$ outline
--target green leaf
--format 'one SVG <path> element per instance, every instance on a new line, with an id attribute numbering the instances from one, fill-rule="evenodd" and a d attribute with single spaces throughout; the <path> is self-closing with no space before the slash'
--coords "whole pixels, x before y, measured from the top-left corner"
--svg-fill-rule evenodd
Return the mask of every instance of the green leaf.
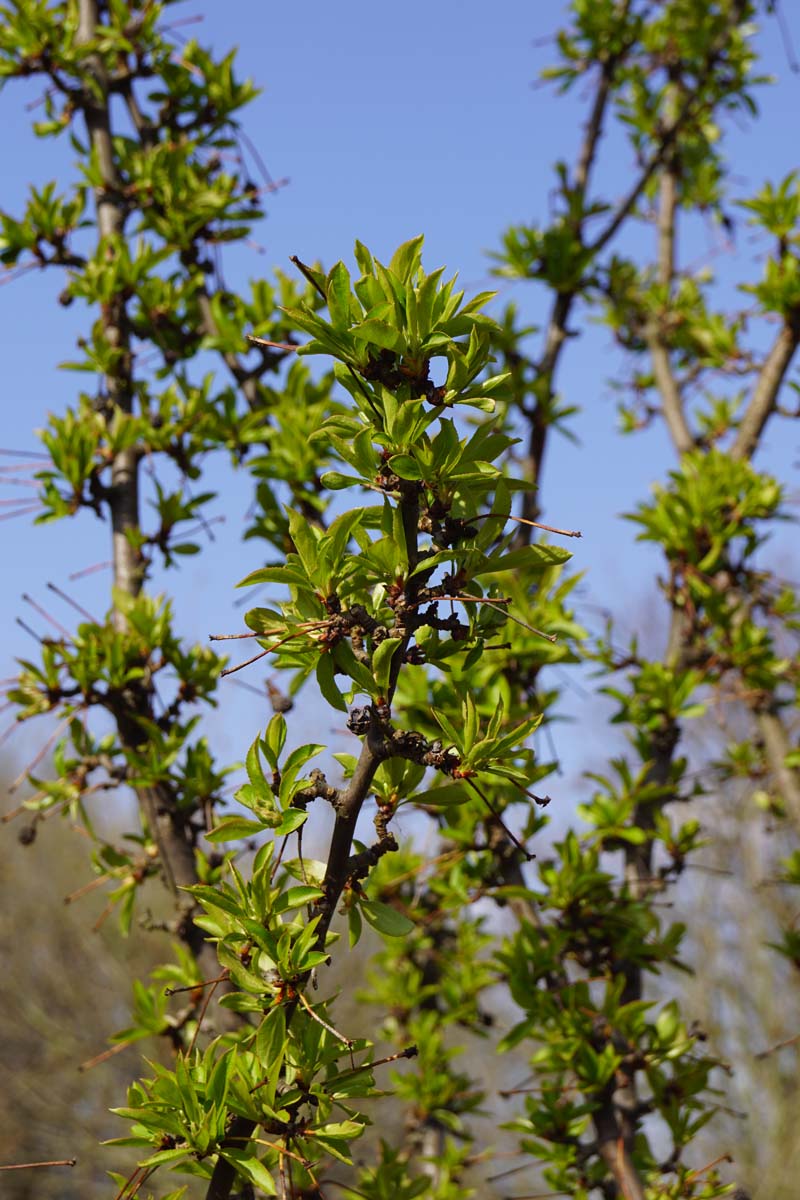
<path id="1" fill-rule="evenodd" d="M 407 283 L 418 270 L 420 265 L 422 248 L 424 241 L 424 235 L 418 235 L 399 246 L 392 256 L 389 265 L 389 270 L 395 274 L 403 283 Z"/>
<path id="2" fill-rule="evenodd" d="M 167 1163 L 177 1164 L 179 1162 L 190 1158 L 192 1153 L 190 1147 L 183 1147 L 158 1151 L 144 1160 L 141 1165 L 147 1167 L 153 1167 Z"/>
<path id="3" fill-rule="evenodd" d="M 277 823 L 274 825 L 273 832 L 274 836 L 279 837 L 287 836 L 297 831 L 308 819 L 308 813 L 303 809 L 294 807 L 290 807 L 284 811 Z"/>
<path id="4" fill-rule="evenodd" d="M 471 798 L 463 784 L 453 783 L 431 788 L 426 791 L 415 794 L 412 798 L 413 802 L 432 807 L 448 807 L 464 803 Z"/>
<path id="5" fill-rule="evenodd" d="M 372 670 L 379 693 L 385 696 L 388 691 L 392 664 L 395 652 L 402 643 L 402 638 L 386 638 L 374 651 L 372 657 Z"/>
<path id="6" fill-rule="evenodd" d="M 319 548 L 318 541 L 307 518 L 294 510 L 288 510 L 289 522 L 289 532 L 309 579 L 314 579 L 315 574 L 319 559 Z"/>
<path id="7" fill-rule="evenodd" d="M 373 261 L 371 253 L 359 240 L 356 240 L 354 254 L 358 266 L 363 275 L 370 275 L 373 271 Z"/>
<path id="8" fill-rule="evenodd" d="M 325 287 L 331 321 L 336 330 L 346 330 L 350 323 L 350 310 L 351 288 L 349 272 L 342 261 L 335 264 L 328 276 Z"/>
<path id="9" fill-rule="evenodd" d="M 304 885 L 290 888 L 281 895 L 275 906 L 275 911 L 282 912 L 303 907 L 316 902 L 324 897 L 324 891 L 320 888 Z"/>
<path id="10" fill-rule="evenodd" d="M 272 795 L 272 790 L 264 775 L 260 760 L 258 739 L 250 745 L 246 758 L 245 765 L 248 778 L 256 794 L 266 797 Z"/>
<path id="11" fill-rule="evenodd" d="M 524 570 L 532 568 L 538 569 L 562 564 L 568 561 L 573 555 L 562 547 L 537 543 L 518 550 L 487 559 L 486 563 L 479 573 L 483 575 L 489 573 L 493 574 L 510 570 Z"/>
<path id="12" fill-rule="evenodd" d="M 357 658 L 348 642 L 342 641 L 333 646 L 333 657 L 337 666 L 348 676 L 353 680 L 359 690 L 371 695 L 375 693 L 375 685 L 372 674 L 367 666 Z"/>
<path id="13" fill-rule="evenodd" d="M 289 585 L 293 584 L 308 588 L 309 581 L 307 576 L 298 568 L 290 566 L 273 566 L 255 570 L 249 574 L 235 586 L 244 587 L 273 582 Z"/>
<path id="14" fill-rule="evenodd" d="M 393 472 L 401 478 L 409 480 L 420 480 L 424 477 L 422 469 L 417 461 L 412 456 L 405 454 L 399 454 L 393 456 L 390 462 L 390 466 Z"/>
<path id="15" fill-rule="evenodd" d="M 286 1010 L 282 1005 L 278 1004 L 265 1016 L 256 1034 L 255 1050 L 260 1063 L 265 1070 L 274 1070 L 282 1063 L 287 1043 Z"/>
<path id="16" fill-rule="evenodd" d="M 272 768 L 276 769 L 279 758 L 286 740 L 287 729 L 285 719 L 282 714 L 276 713 L 271 719 L 267 727 L 265 734 L 263 747 Z"/>
<path id="17" fill-rule="evenodd" d="M 362 921 L 358 904 L 352 904 L 347 908 L 348 930 L 349 945 L 351 949 L 357 944 L 360 938 L 362 930 Z"/>
<path id="18" fill-rule="evenodd" d="M 404 338 L 400 331 L 386 322 L 376 319 L 366 319 L 353 328 L 353 334 L 358 338 L 378 347 L 400 353 L 404 348 Z"/>
<path id="19" fill-rule="evenodd" d="M 261 821 L 233 815 L 224 818 L 211 830 L 206 835 L 206 839 L 213 843 L 233 841 L 251 837 L 263 832 L 271 826 Z"/>
<path id="20" fill-rule="evenodd" d="M 270 1196 L 279 1194 L 271 1174 L 261 1161 L 253 1154 L 244 1149 L 225 1148 L 220 1151 L 220 1156 L 234 1167 L 244 1178 Z"/>
<path id="21" fill-rule="evenodd" d="M 414 922 L 394 908 L 380 901 L 364 900 L 360 904 L 360 909 L 364 917 L 371 926 L 386 937 L 405 937 L 415 929 Z"/>
<path id="22" fill-rule="evenodd" d="M 320 477 L 320 481 L 323 487 L 332 490 L 341 490 L 362 483 L 362 479 L 357 476 L 348 475 L 337 471 L 326 471 Z"/>
<path id="23" fill-rule="evenodd" d="M 319 658 L 316 667 L 316 679 L 323 697 L 332 707 L 347 713 L 347 705 L 335 681 L 335 667 L 332 655 L 328 653 L 322 653 Z"/>

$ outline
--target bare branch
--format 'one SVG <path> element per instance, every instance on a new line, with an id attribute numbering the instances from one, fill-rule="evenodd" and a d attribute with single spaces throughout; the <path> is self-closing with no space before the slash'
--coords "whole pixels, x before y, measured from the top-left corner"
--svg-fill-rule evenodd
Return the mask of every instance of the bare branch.
<path id="1" fill-rule="evenodd" d="M 245 368 L 236 354 L 231 351 L 223 351 L 221 356 L 241 391 L 251 411 L 258 411 L 263 407 L 260 396 L 257 375 Z M 220 330 L 213 313 L 209 292 L 203 283 L 198 289 L 196 297 L 201 317 L 201 330 L 208 337 L 219 337 Z M 279 361 L 285 354 L 275 354 L 275 362 Z"/>
<path id="2" fill-rule="evenodd" d="M 22 1164 L 8 1164 L 0 1165 L 0 1171 L 4 1171 L 23 1170 L 35 1168 L 46 1168 L 63 1166 L 72 1167 L 76 1166 L 77 1160 L 73 1159 L 54 1160 L 20 1163 Z"/>
<path id="3" fill-rule="evenodd" d="M 193 833 L 169 788 L 162 783 L 155 787 L 140 787 L 135 790 L 142 814 L 157 845 L 165 880 L 176 898 L 178 932 L 194 954 L 203 976 L 211 977 L 218 972 L 217 954 L 201 929 L 190 919 L 194 904 L 188 896 L 179 896 L 179 890 L 197 883 Z M 101 239 L 113 239 L 124 234 L 125 208 L 113 147 L 107 71 L 99 54 L 92 54 L 86 61 L 92 84 L 86 83 L 80 104 L 103 182 L 94 189 L 98 227 Z M 140 529 L 139 468 L 141 452 L 135 445 L 118 452 L 112 461 L 109 499 L 112 521 L 114 586 L 132 598 L 139 594 L 144 580 L 144 564 L 135 540 L 128 535 Z M 103 310 L 104 338 L 120 353 L 113 367 L 106 373 L 105 384 L 110 400 L 125 413 L 133 412 L 133 384 L 126 301 L 122 295 L 113 296 Z M 112 708 L 123 747 L 134 752 L 144 739 L 138 718 L 152 719 L 151 702 L 146 692 L 132 685 Z M 77 42 L 85 46 L 93 41 L 100 26 L 100 9 L 96 0 L 80 0 Z M 229 1025 L 237 1020 L 236 1016 L 220 1008 L 219 1019 Z M 125 629 L 125 616 L 118 610 L 114 618 L 118 629 Z"/>
<path id="4" fill-rule="evenodd" d="M 739 427 L 735 441 L 730 452 L 733 459 L 750 459 L 757 446 L 762 432 L 769 418 L 775 410 L 781 385 L 800 342 L 800 308 L 789 314 L 761 368 L 754 391 Z"/>
<path id="5" fill-rule="evenodd" d="M 645 337 L 650 352 L 655 382 L 661 398 L 663 415 L 672 441 L 677 451 L 681 455 L 693 449 L 696 444 L 686 421 L 682 396 L 679 384 L 673 372 L 668 352 L 660 335 L 654 327 L 650 326 L 646 332 Z"/>
<path id="6" fill-rule="evenodd" d="M 609 1122 L 608 1129 L 598 1142 L 598 1150 L 616 1183 L 621 1200 L 645 1200 L 645 1191 L 641 1180 L 632 1162 L 628 1148 L 617 1124 Z M 602 1111 L 595 1116 L 595 1125 L 600 1124 Z"/>
<path id="7" fill-rule="evenodd" d="M 342 893 L 352 873 L 351 849 L 359 815 L 370 790 L 376 772 L 387 753 L 385 736 L 375 709 L 370 707 L 370 721 L 353 774 L 346 788 L 341 791 L 335 790 L 332 799 L 336 813 L 322 888 L 325 896 L 319 921 L 315 933 L 316 949 L 324 949 L 329 929 Z M 419 488 L 416 483 L 403 481 L 400 503 L 409 567 L 405 587 L 405 606 L 407 611 L 414 611 L 425 576 L 413 574 L 418 561 L 419 511 Z M 206 1200 L 227 1200 L 234 1185 L 236 1172 L 233 1167 L 219 1155 L 206 1194 Z M 237 1116 L 225 1137 L 223 1147 L 250 1140 L 255 1127 L 252 1121 Z M 395 652 L 386 701 L 391 705 L 401 664 L 412 635 L 409 630 Z M 295 1009 L 293 1005 L 286 1005 L 287 1026 Z M 322 780 L 317 790 L 322 793 Z"/>
<path id="8" fill-rule="evenodd" d="M 627 45 L 616 54 L 608 56 L 603 63 L 575 169 L 574 186 L 581 203 L 586 196 L 599 142 L 602 136 L 609 98 L 616 71 L 627 50 Z M 546 330 L 544 352 L 537 366 L 537 372 L 544 385 L 548 399 L 553 398 L 555 374 L 562 348 L 567 336 L 567 324 L 577 294 L 576 290 L 560 292 L 554 298 Z M 540 480 L 549 426 L 538 403 L 531 417 L 527 451 L 524 466 L 526 477 L 535 484 Z M 530 491 L 523 494 L 521 517 L 528 522 L 535 522 L 540 513 L 536 492 Z M 630 0 L 624 0 L 620 7 L 620 19 L 624 20 L 630 6 Z M 584 223 L 581 219 L 575 233 L 582 241 Z M 518 541 L 525 542 L 530 540 L 530 535 L 521 530 Z"/>
<path id="9" fill-rule="evenodd" d="M 757 714 L 757 722 L 764 744 L 766 758 L 795 829 L 800 832 L 800 773 L 795 769 L 787 766 L 785 760 L 792 749 L 785 726 L 776 707 L 772 706 Z"/>
<path id="10" fill-rule="evenodd" d="M 682 392 L 671 363 L 658 321 L 654 318 L 645 329 L 645 338 L 650 352 L 656 386 L 661 396 L 663 413 L 672 441 L 681 456 L 696 445 L 686 420 Z M 658 246 L 657 265 L 658 281 L 670 296 L 675 273 L 675 258 L 677 203 L 677 167 L 673 154 L 667 157 L 660 179 L 658 214 Z M 675 93 L 673 88 L 667 98 L 668 107 L 672 109 L 675 104 Z"/>
<path id="11" fill-rule="evenodd" d="M 653 175 L 667 159 L 685 125 L 691 120 L 699 116 L 708 102 L 702 98 L 705 86 L 713 77 L 718 67 L 720 59 L 729 43 L 730 32 L 740 23 L 743 13 L 743 4 L 733 4 L 731 10 L 730 18 L 710 52 L 704 68 L 699 74 L 674 119 L 664 131 L 659 143 L 631 189 L 619 205 L 606 227 L 588 247 L 592 254 L 596 254 L 608 244 L 634 209 Z"/>
<path id="12" fill-rule="evenodd" d="M 675 275 L 676 263 L 675 247 L 676 243 L 677 177 L 675 160 L 671 158 L 662 173 L 659 184 L 658 233 L 658 279 L 663 284 L 670 288 Z"/>

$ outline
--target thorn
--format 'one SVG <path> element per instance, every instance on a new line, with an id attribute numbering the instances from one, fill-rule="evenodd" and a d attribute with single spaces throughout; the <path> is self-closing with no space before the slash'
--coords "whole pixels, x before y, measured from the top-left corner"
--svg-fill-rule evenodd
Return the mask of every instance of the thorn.
<path id="1" fill-rule="evenodd" d="M 12 519 L 18 517 L 29 515 L 41 510 L 42 505 L 38 502 L 32 504 L 30 503 L 23 507 L 16 509 L 12 512 L 6 512 L 0 516 L 0 521 Z"/>
<path id="2" fill-rule="evenodd" d="M 75 572 L 68 576 L 70 581 L 74 581 L 97 571 L 111 567 L 113 565 L 111 560 L 107 560 Z"/>
<path id="3" fill-rule="evenodd" d="M 67 603 L 76 611 L 85 617 L 90 622 L 96 625 L 99 623 L 88 611 L 61 589 L 51 582 L 47 582 L 46 586 Z"/>
<path id="4" fill-rule="evenodd" d="M 16 617 L 15 621 L 20 627 L 37 641 L 40 645 L 44 643 L 45 639 L 41 637 L 20 617 Z"/>
<path id="5" fill-rule="evenodd" d="M 4 456 L 24 458 L 28 459 L 37 458 L 43 459 L 49 461 L 50 457 L 47 453 L 33 450 L 20 450 L 8 448 L 0 448 L 0 456 Z"/>
<path id="6" fill-rule="evenodd" d="M 72 637 L 71 633 L 63 626 L 48 612 L 40 605 L 27 593 L 22 593 L 22 601 L 28 604 L 40 615 L 47 620 L 69 641 Z"/>
<path id="7" fill-rule="evenodd" d="M 9 787 L 8 790 L 9 794 L 13 794 L 16 789 L 25 779 L 33 768 L 35 768 L 64 729 L 72 720 L 73 714 L 71 714 L 61 720 L 54 731 L 48 738 L 44 744 L 31 761 Z"/>

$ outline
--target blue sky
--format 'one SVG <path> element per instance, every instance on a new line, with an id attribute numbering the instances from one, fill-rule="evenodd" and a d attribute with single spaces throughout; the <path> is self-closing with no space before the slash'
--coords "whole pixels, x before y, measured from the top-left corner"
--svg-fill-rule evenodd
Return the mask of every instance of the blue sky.
<path id="1" fill-rule="evenodd" d="M 288 263 L 289 254 L 330 263 L 350 256 L 356 236 L 384 259 L 404 239 L 424 231 L 428 269 L 445 263 L 469 290 L 491 286 L 485 251 L 496 247 L 506 224 L 546 218 L 556 157 L 573 160 L 579 141 L 585 95 L 561 97 L 531 84 L 554 53 L 546 40 L 559 25 L 565 6 L 558 0 L 548 3 L 407 0 L 396 7 L 371 3 L 266 5 L 250 0 L 221 4 L 186 3 L 173 8 L 176 18 L 205 17 L 176 31 L 211 45 L 218 54 L 238 45 L 240 74 L 251 76 L 265 91 L 247 113 L 245 128 L 275 178 L 290 181 L 268 201 L 269 212 L 252 245 L 228 258 L 226 276 L 232 286 Z M 575 549 L 577 567 L 590 569 L 590 597 L 598 604 L 643 604 L 652 598 L 657 556 L 634 542 L 633 528 L 618 520 L 673 463 L 660 429 L 629 441 L 618 438 L 613 398 L 606 383 L 617 362 L 601 329 L 588 327 L 579 346 L 571 346 L 559 384 L 567 400 L 581 405 L 580 446 L 554 441 L 545 470 L 545 519 L 585 533 Z M 21 449 L 34 445 L 31 430 L 74 397 L 76 376 L 55 369 L 72 351 L 82 314 L 57 306 L 59 279 L 32 273 L 0 288 L 0 316 L 5 392 L 3 446 Z M 44 624 L 19 598 L 24 591 L 51 607 L 45 587 L 49 579 L 65 587 L 68 575 L 106 556 L 106 531 L 90 516 L 34 529 L 27 518 L 0 523 L 5 568 L 0 610 L 6 659 L 32 652 L 32 643 L 13 622 L 21 614 L 40 630 Z M 240 544 L 239 523 L 248 498 L 240 483 L 227 482 L 218 507 L 228 519 L 213 546 L 165 584 L 176 594 L 181 626 L 194 638 L 239 626 L 231 585 L 259 563 L 256 543 Z M 796 131 L 800 77 L 792 73 L 774 20 L 758 35 L 767 70 L 779 77 L 776 87 L 761 90 L 759 123 L 738 121 L 728 151 L 739 194 L 797 167 Z M 28 182 L 70 178 L 72 153 L 67 143 L 33 140 L 25 106 L 38 92 L 15 84 L 0 93 L 6 175 L 0 187 L 0 204 L 20 212 Z M 224 753 L 238 758 L 264 718 L 255 699 L 235 688 L 213 728 Z M 630 182 L 631 158 L 613 137 L 603 147 L 609 199 L 619 196 Z M 108 575 L 100 573 L 68 588 L 83 604 L 98 611 L 106 604 Z M 798 437 L 775 429 L 765 452 L 783 470 L 798 457 Z M 529 321 L 542 318 L 538 294 L 528 285 L 502 285 L 503 299 L 515 299 Z M 728 266 L 711 231 L 698 230 L 689 249 L 726 273 Z M 743 229 L 736 244 L 749 271 L 756 271 L 756 247 Z M 785 6 L 794 37 L 800 45 L 800 14 Z"/>

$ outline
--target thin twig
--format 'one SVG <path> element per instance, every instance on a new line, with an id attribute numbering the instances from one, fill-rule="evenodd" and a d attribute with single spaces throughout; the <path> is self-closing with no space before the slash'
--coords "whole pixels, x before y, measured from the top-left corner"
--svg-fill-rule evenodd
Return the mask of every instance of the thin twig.
<path id="1" fill-rule="evenodd" d="M 493 518 L 509 520 L 554 534 L 572 538 L 582 538 L 582 531 L 567 530 L 545 524 L 526 518 L 516 516 L 512 514 L 505 514 L 491 512 L 483 514 L 479 514 L 475 517 L 464 519 L 468 524 L 475 520 Z"/>
<path id="2" fill-rule="evenodd" d="M 95 1056 L 85 1061 L 78 1066 L 78 1071 L 82 1073 L 89 1070 L 113 1057 L 129 1047 L 129 1042 L 120 1042 Z"/>
<path id="3" fill-rule="evenodd" d="M 781 0 L 771 0 L 771 4 L 768 8 L 776 18 L 783 43 L 789 69 L 795 74 L 800 73 L 800 66 L 793 45 L 791 31 L 786 19 Z"/>
<path id="4" fill-rule="evenodd" d="M 0 735 L 0 747 L 4 744 L 17 728 L 19 728 L 22 722 L 18 717 Z"/>
<path id="5" fill-rule="evenodd" d="M 289 632 L 256 655 L 234 667 L 227 668 L 220 673 L 221 677 L 228 676 L 250 665 L 266 655 L 275 651 L 288 641 L 305 635 L 313 630 L 323 628 L 331 623 L 327 618 L 319 621 L 307 622 L 304 626 Z M 262 638 L 272 637 L 273 633 L 268 631 L 252 635 Z M 225 640 L 226 634 L 220 637 L 210 636 L 210 640 Z M 234 638 L 251 636 L 244 634 L 240 635 L 226 635 Z"/>
<path id="6" fill-rule="evenodd" d="M 198 1016 L 196 1028 L 187 1052 L 187 1056 L 191 1054 L 194 1050 L 201 1027 L 210 1003 L 216 990 L 220 983 L 224 981 L 224 975 L 212 983 L 210 989 L 204 999 L 202 1007 Z"/>
<path id="7" fill-rule="evenodd" d="M 418 607 L 423 604 L 440 601 L 467 602 L 479 603 L 500 606 L 511 604 L 511 598 L 475 597 L 459 594 L 460 595 L 446 595 L 430 598 L 408 605 L 409 608 Z M 543 638 L 552 644 L 558 641 L 556 634 L 549 635 L 525 622 L 506 609 L 506 616 L 529 631 Z"/>
<path id="8" fill-rule="evenodd" d="M 112 879 L 113 877 L 110 872 L 105 872 L 82 885 L 64 897 L 63 903 L 66 905 L 72 903 L 95 890 Z"/>
<path id="9" fill-rule="evenodd" d="M 7 1171 L 28 1169 L 35 1168 L 44 1168 L 64 1166 L 74 1167 L 77 1163 L 77 1159 L 73 1158 L 72 1159 L 41 1161 L 12 1164 L 0 1165 L 0 1171 Z"/>
<path id="10" fill-rule="evenodd" d="M 353 1040 L 348 1038 L 337 1030 L 317 1013 L 300 990 L 295 990 L 293 998 L 296 997 L 312 1018 L 324 1028 L 331 1033 L 346 1046 L 350 1054 L 351 1064 L 352 1069 L 355 1069 L 355 1064 L 353 1056 Z"/>
<path id="11" fill-rule="evenodd" d="M 247 334 L 246 339 L 255 344 L 265 346 L 274 349 L 278 349 L 287 352 L 296 352 L 299 348 L 298 344 L 290 343 L 286 343 L 278 342 L 262 338 L 251 334 Z"/>
<path id="12" fill-rule="evenodd" d="M 526 848 L 506 825 L 501 816 L 472 778 L 467 777 L 463 780 L 473 789 L 489 810 L 504 832 L 509 839 L 525 857 L 527 861 L 532 861 L 537 857 L 526 849 Z"/>
<path id="13" fill-rule="evenodd" d="M 39 501 L 33 504 L 28 504 L 22 507 L 18 508 L 11 512 L 7 512 L 0 515 L 0 521 L 9 520 L 24 516 L 31 515 L 35 512 L 40 511 L 43 506 Z"/>
<path id="14" fill-rule="evenodd" d="M 249 659 L 244 661 L 233 667 L 224 669 L 220 674 L 220 677 L 225 677 L 233 674 L 258 661 L 270 653 L 271 647 L 262 651 Z"/>
<path id="15" fill-rule="evenodd" d="M 65 592 L 52 582 L 48 582 L 46 585 L 48 589 L 52 591 L 91 623 L 96 625 L 100 623 L 84 608 L 76 601 Z"/>
<path id="16" fill-rule="evenodd" d="M 760 1052 L 756 1053 L 754 1057 L 757 1062 L 765 1059 L 774 1053 L 779 1050 L 795 1044 L 800 1040 L 800 1034 L 796 1034 L 791 1037 L 782 1040 Z"/>
<path id="17" fill-rule="evenodd" d="M 185 992 L 190 992 L 218 984 L 226 981 L 229 977 L 229 972 L 226 968 L 220 976 L 210 980 L 202 981 L 198 981 L 190 985 L 178 987 L 167 987 L 164 991 L 164 996 L 171 996 Z"/>
<path id="18" fill-rule="evenodd" d="M 112 560 L 106 560 L 82 569 L 69 575 L 68 578 L 71 581 L 75 581 L 95 572 L 109 568 L 113 565 Z"/>
<path id="19" fill-rule="evenodd" d="M 75 714 L 71 713 L 61 720 L 53 732 L 31 761 L 9 787 L 8 790 L 9 794 L 13 794 L 17 788 L 27 777 L 43 758 L 53 743 L 72 719 Z"/>
<path id="20" fill-rule="evenodd" d="M 267 167 L 265 162 L 254 142 L 244 130 L 240 127 L 236 132 L 239 139 L 246 147 L 252 157 L 266 184 L 269 189 L 274 189 L 278 186 Z"/>
<path id="21" fill-rule="evenodd" d="M 62 634 L 67 641 L 71 640 L 72 636 L 71 632 L 62 625 L 46 610 L 27 593 L 22 593 L 21 599 L 34 609 L 40 615 L 45 619 L 49 621 L 58 632 Z"/>
<path id="22" fill-rule="evenodd" d="M 258 1144 L 276 1151 L 285 1153 L 289 1157 L 295 1160 L 311 1174 L 310 1169 L 310 1161 L 291 1151 L 282 1143 L 280 1144 L 271 1142 L 264 1139 L 254 1138 L 237 1137 L 229 1139 L 234 1142 L 238 1142 Z"/>
<path id="23" fill-rule="evenodd" d="M 527 630 L 551 643 L 557 642 L 557 635 L 553 634 L 549 635 L 538 629 L 530 625 L 514 614 L 509 610 L 506 615 L 512 620 Z M 490 604 L 499 603 L 492 598 L 483 598 L 482 602 Z"/>
<path id="24" fill-rule="evenodd" d="M 691 1171 L 685 1178 L 684 1183 L 688 1182 L 695 1179 L 711 1170 L 716 1166 L 723 1162 L 728 1163 L 734 1162 L 730 1154 L 724 1153 L 713 1160 L 704 1166 Z"/>
<path id="25" fill-rule="evenodd" d="M 327 295 L 325 291 L 313 274 L 310 268 L 305 265 L 296 255 L 291 255 L 290 259 L 307 280 L 322 297 L 327 305 Z"/>

